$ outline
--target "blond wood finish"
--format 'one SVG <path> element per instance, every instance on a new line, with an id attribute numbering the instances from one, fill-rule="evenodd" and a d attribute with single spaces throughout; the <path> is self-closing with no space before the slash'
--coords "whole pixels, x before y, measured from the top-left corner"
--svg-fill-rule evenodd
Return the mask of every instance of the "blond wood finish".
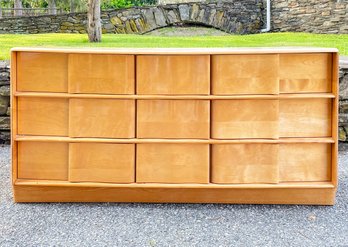
<path id="1" fill-rule="evenodd" d="M 94 137 L 117 138 L 135 138 L 135 100 L 98 99 L 70 99 L 69 128 L 69 137 Z"/>
<path id="2" fill-rule="evenodd" d="M 139 55 L 137 58 L 137 68 L 136 72 L 137 84 L 137 94 L 209 94 L 210 90 L 210 57 L 206 55 L 184 56 L 171 55 L 161 56 L 150 56 L 152 55 L 143 56 Z"/>
<path id="3" fill-rule="evenodd" d="M 112 99 L 157 99 L 155 100 L 164 99 L 178 99 L 176 100 L 183 99 L 209 100 L 226 99 L 276 99 L 288 99 L 325 98 L 335 98 L 335 95 L 331 93 L 322 93 L 300 94 L 289 94 L 267 95 L 122 95 L 100 94 L 79 94 L 57 93 L 47 93 L 25 92 L 16 92 L 14 96 L 23 97 L 41 97 L 64 98 L 86 98 L 101 99 L 105 98 Z"/>
<path id="4" fill-rule="evenodd" d="M 215 183 L 278 183 L 278 144 L 228 144 L 226 145 L 212 145 L 212 162 L 211 166 L 212 172 L 212 182 Z"/>
<path id="5" fill-rule="evenodd" d="M 68 128 L 69 108 L 68 99 L 52 98 L 23 98 L 19 97 L 17 103 L 18 130 L 18 134 L 33 135 L 44 135 L 67 136 L 68 134 Z"/>
<path id="6" fill-rule="evenodd" d="M 326 137 L 331 136 L 331 128 L 332 100 L 328 99 L 301 99 L 293 100 L 291 99 L 287 100 L 283 99 L 279 101 L 279 137 Z"/>
<path id="7" fill-rule="evenodd" d="M 28 141 L 67 142 L 90 142 L 113 143 L 178 143 L 201 144 L 215 144 L 248 143 L 267 143 L 271 144 L 286 143 L 336 143 L 331 137 L 321 138 L 290 138 L 268 139 L 156 139 L 148 138 L 144 139 L 134 138 L 125 139 L 109 138 L 72 138 L 68 137 L 46 136 L 26 136 L 18 135 L 14 137 L 16 141 Z"/>
<path id="8" fill-rule="evenodd" d="M 279 179 L 281 182 L 298 181 L 331 181 L 331 144 L 307 144 L 309 143 L 295 144 L 289 143 L 279 145 L 279 172 L 280 170 Z"/>
<path id="9" fill-rule="evenodd" d="M 67 67 L 67 63 L 68 63 L 66 54 L 52 53 L 21 52 L 20 52 L 18 52 L 17 55 L 18 62 L 17 63 L 17 91 L 31 91 L 54 92 L 68 92 Z"/>
<path id="10" fill-rule="evenodd" d="M 212 138 L 222 139 L 241 138 L 278 138 L 278 100 L 216 100 L 212 102 Z"/>
<path id="11" fill-rule="evenodd" d="M 11 141 L 10 139 L 11 144 L 11 148 L 12 174 L 11 179 L 13 185 L 17 179 L 18 175 L 18 150 L 17 143 L 15 140 L 18 133 L 17 132 L 17 98 L 13 97 L 16 91 L 17 81 L 17 53 L 15 52 L 11 52 L 11 59 L 10 64 L 11 68 L 10 73 L 10 99 L 11 123 L 10 121 L 11 129 Z"/>
<path id="12" fill-rule="evenodd" d="M 127 184 L 123 183 L 119 184 L 115 183 L 82 182 L 78 183 L 72 183 L 68 181 L 43 180 L 21 179 L 17 179 L 15 185 L 28 186 L 51 186 L 74 187 L 83 187 L 87 188 L 89 187 L 98 188 L 102 187 L 125 188 L 140 188 L 144 189 L 151 188 L 169 188 L 173 189 L 182 188 L 199 189 L 203 188 L 216 189 L 218 188 L 223 189 L 253 189 L 257 188 L 262 189 L 282 189 L 286 188 L 307 189 L 321 189 L 336 188 L 331 182 L 283 182 L 276 184 L 266 183 L 244 184 L 217 184 L 211 183 L 207 184 L 191 183 L 180 184 L 166 183 L 133 183 Z"/>
<path id="13" fill-rule="evenodd" d="M 204 54 L 206 55 L 221 54 L 225 55 L 226 54 L 283 54 L 294 53 L 292 54 L 301 53 L 338 53 L 338 49 L 334 48 L 299 47 L 254 47 L 222 48 L 153 48 L 113 48 L 111 49 L 98 47 L 98 48 L 81 49 L 61 48 L 25 47 L 15 47 L 11 49 L 11 52 L 21 51 L 30 52 L 55 53 L 74 53 L 85 54 L 83 53 L 92 54 L 120 54 L 149 55 L 170 55 L 168 54 L 177 55 L 200 55 Z"/>
<path id="14" fill-rule="evenodd" d="M 326 92 L 331 92 L 331 77 L 332 54 L 328 53 L 321 53 L 317 54 L 281 54 L 279 60 L 280 93 L 284 93 Z"/>
<path id="15" fill-rule="evenodd" d="M 40 142 L 18 142 L 18 178 L 25 179 L 40 179 L 63 180 L 68 180 L 68 143 Z"/>
<path id="16" fill-rule="evenodd" d="M 210 110 L 209 101 L 205 100 L 137 100 L 137 138 L 205 138 L 209 138 L 209 117 L 210 119 L 209 110 Z"/>
<path id="17" fill-rule="evenodd" d="M 338 136 L 338 112 L 339 106 L 338 108 L 339 100 L 339 54 L 337 53 L 333 53 L 332 58 L 332 92 L 335 96 L 335 97 L 332 102 L 332 122 L 331 131 L 332 131 L 331 135 L 334 141 L 334 142 L 331 146 L 332 157 L 331 160 L 331 179 L 334 185 L 337 186 L 338 182 L 337 173 L 338 175 L 338 141 L 339 143 Z"/>
<path id="18" fill-rule="evenodd" d="M 336 49 L 201 49 L 108 49 L 102 50 L 19 48 L 12 50 L 11 98 L 12 102 L 12 131 L 13 179 L 15 200 L 19 202 L 54 201 L 67 201 L 167 202 L 182 202 L 312 204 L 333 205 L 337 183 L 337 75 L 338 57 Z M 36 53 L 49 61 L 56 59 L 62 55 L 65 59 L 71 78 L 68 92 L 68 71 L 58 74 L 66 77 L 65 92 L 54 88 L 60 84 L 40 84 L 38 90 L 28 84 L 29 89 L 19 90 L 17 79 L 17 53 Z M 68 118 L 65 135 L 45 134 L 45 127 L 34 127 L 34 133 L 26 134 L 20 133 L 20 112 L 16 102 L 27 99 L 37 103 L 39 111 L 46 112 L 39 104 L 41 99 L 65 101 Z M 131 91 L 130 94 L 104 84 L 112 83 L 113 70 L 100 58 L 133 57 L 139 62 L 138 57 L 156 58 L 156 68 L 168 68 L 152 75 L 153 64 L 147 61 L 148 73 L 136 66 L 132 73 L 150 78 L 149 84 L 142 84 L 145 93 Z M 40 154 L 33 143 L 46 147 L 52 144 L 70 145 L 70 153 L 60 157 L 65 160 L 66 177 L 50 178 L 38 169 L 40 162 L 28 165 L 33 159 L 25 157 L 24 170 L 29 176 L 22 178 L 17 173 L 17 145 L 31 146 L 33 152 L 27 151 L 24 157 Z M 152 115 L 145 108 L 143 115 L 160 126 L 150 129 L 156 137 L 140 137 L 135 127 L 139 128 L 139 110 L 136 101 L 151 102 L 158 101 L 157 107 L 167 107 Z M 185 131 L 186 117 L 193 123 L 191 109 L 199 122 L 206 119 L 198 112 L 207 110 L 208 134 L 204 137 L 194 135 L 195 129 Z M 88 71 L 78 75 L 79 62 L 67 61 L 68 56 L 77 58 L 98 57 L 101 63 L 93 64 L 95 71 L 88 76 Z M 217 124 L 225 128 L 224 123 L 239 124 L 242 134 L 238 137 L 225 136 L 228 131 L 216 128 Z M 164 101 L 193 102 L 203 105 L 200 110 L 183 103 L 172 112 Z M 187 69 L 197 62 L 198 56 L 209 60 L 200 64 L 208 69 L 203 73 L 197 68 Z M 240 69 L 251 79 L 235 88 L 228 78 L 244 81 Z M 116 136 L 110 136 L 118 122 L 126 118 L 128 125 L 121 125 Z M 55 124 L 49 113 L 49 119 L 39 118 L 40 126 Z M 80 59 L 81 63 L 92 64 L 94 59 Z M 86 74 L 81 84 L 71 82 Z M 109 102 L 131 102 L 125 107 Z M 255 118 L 259 134 L 252 131 L 255 127 L 251 125 Z M 150 85 L 156 78 L 165 79 L 156 85 Z M 231 168 L 238 168 L 245 176 L 235 176 L 236 170 Z M 253 65 L 236 68 L 247 60 Z M 94 75 L 100 75 L 101 83 L 95 84 Z M 221 74 L 223 66 L 234 73 Z M 228 104 L 214 107 L 214 103 L 223 101 Z M 219 57 L 219 66 L 214 65 L 214 57 Z M 213 95 L 216 85 L 222 93 Z M 243 102 L 232 107 L 227 106 L 232 102 Z M 269 93 L 276 87 L 280 87 L 280 92 Z M 282 66 L 293 70 L 286 74 Z M 126 69 L 118 69 L 121 74 L 126 75 Z M 196 77 L 206 78 L 200 84 Z M 235 63 L 232 57 L 238 57 L 240 61 Z M 186 84 L 176 84 L 183 78 Z M 217 130 L 221 131 L 220 137 L 216 137 Z M 127 157 L 132 157 L 133 161 L 127 162 Z M 249 150 L 256 150 L 254 154 L 249 154 Z M 124 146 L 133 148 L 110 148 Z M 278 84 L 273 80 L 278 75 Z M 56 108 L 48 111 L 55 114 Z M 264 131 L 268 132 L 266 137 L 262 136 Z M 301 131 L 310 134 L 304 136 Z M 181 122 L 177 127 L 174 122 Z M 209 145 L 212 149 L 210 158 Z M 188 59 L 180 61 L 179 57 Z M 265 76 L 270 75 L 267 82 Z M 236 163 L 235 167 L 228 163 Z"/>
<path id="19" fill-rule="evenodd" d="M 100 94 L 104 93 L 111 94 L 134 94 L 135 90 L 135 68 L 134 55 L 108 55 L 86 54 L 69 54 L 69 91 L 71 93 L 95 93 Z"/>
<path id="20" fill-rule="evenodd" d="M 137 144 L 136 177 L 136 181 L 139 183 L 209 183 L 209 145 L 205 144 Z"/>
<path id="21" fill-rule="evenodd" d="M 279 55 L 274 54 L 272 55 L 212 55 L 212 93 L 217 95 L 240 94 L 279 94 L 279 80 L 278 76 L 279 62 Z"/>
<path id="22" fill-rule="evenodd" d="M 63 186 L 59 185 L 55 186 L 39 185 L 41 186 L 29 185 L 15 185 L 14 188 L 16 202 L 113 202 L 145 202 L 168 203 L 216 203 L 255 204 L 296 204 L 319 205 L 333 205 L 335 202 L 335 197 L 336 189 L 332 188 L 285 188 L 255 188 L 247 189 L 243 188 L 239 189 L 199 188 L 187 188 L 183 187 L 177 188 L 163 188 L 159 187 L 153 188 L 113 187 L 83 187 Z"/>
<path id="23" fill-rule="evenodd" d="M 81 182 L 85 181 L 94 182 L 127 183 L 135 182 L 135 144 L 116 144 L 94 143 L 69 143 L 69 181 L 74 182 Z"/>

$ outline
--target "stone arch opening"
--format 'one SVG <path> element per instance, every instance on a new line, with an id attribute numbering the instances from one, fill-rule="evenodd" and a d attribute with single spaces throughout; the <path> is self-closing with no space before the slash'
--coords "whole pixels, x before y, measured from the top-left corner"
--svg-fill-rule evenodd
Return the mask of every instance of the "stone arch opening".
<path id="1" fill-rule="evenodd" d="M 144 35 L 149 35 L 153 34 L 154 35 L 175 36 L 194 36 L 215 35 L 228 35 L 228 33 L 215 27 L 214 26 L 203 23 L 197 22 L 186 22 L 184 23 L 176 23 L 172 24 L 142 33 Z M 172 29 L 169 28 L 174 28 Z"/>

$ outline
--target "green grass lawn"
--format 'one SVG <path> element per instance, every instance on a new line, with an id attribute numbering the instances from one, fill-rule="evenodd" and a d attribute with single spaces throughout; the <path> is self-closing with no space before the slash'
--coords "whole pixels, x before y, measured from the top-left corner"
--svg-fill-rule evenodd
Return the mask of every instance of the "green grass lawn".
<path id="1" fill-rule="evenodd" d="M 101 43 L 89 43 L 86 34 L 68 34 L 53 33 L 49 34 L 0 34 L 0 60 L 9 59 L 9 52 L 12 47 L 39 47 L 129 47 L 258 47 L 263 46 L 267 47 L 284 46 L 303 46 L 326 47 L 337 47 L 342 55 L 348 55 L 348 34 L 341 35 L 331 34 L 284 33 L 270 33 L 250 35 L 205 36 L 187 37 L 167 37 L 144 35 L 126 35 L 104 34 Z"/>

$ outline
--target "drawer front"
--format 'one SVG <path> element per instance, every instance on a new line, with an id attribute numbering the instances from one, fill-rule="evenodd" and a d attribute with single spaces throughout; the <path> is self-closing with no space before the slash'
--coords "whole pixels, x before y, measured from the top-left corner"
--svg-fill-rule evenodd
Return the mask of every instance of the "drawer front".
<path id="1" fill-rule="evenodd" d="M 135 138 L 135 100 L 101 99 L 70 99 L 69 130 L 69 135 L 72 137 L 84 137 L 119 138 Z"/>
<path id="2" fill-rule="evenodd" d="M 280 54 L 280 59 L 279 63 L 280 75 L 279 73 L 280 81 L 280 93 L 292 93 L 331 92 L 332 64 L 332 54 Z"/>
<path id="3" fill-rule="evenodd" d="M 212 147 L 212 182 L 215 183 L 278 183 L 278 144 L 214 144 Z"/>
<path id="4" fill-rule="evenodd" d="M 283 144 L 279 145 L 279 171 L 280 169 L 279 179 L 281 182 L 306 181 L 331 181 L 331 144 L 323 143 L 298 143 L 296 144 Z"/>
<path id="5" fill-rule="evenodd" d="M 279 57 L 276 53 L 275 55 L 212 55 L 212 88 L 213 94 L 217 95 L 240 94 L 279 94 L 279 77 L 278 73 L 279 63 Z"/>
<path id="6" fill-rule="evenodd" d="M 17 102 L 18 102 L 17 108 L 18 114 L 18 134 L 29 135 L 38 135 L 61 136 L 68 136 L 69 108 L 69 104 L 68 99 L 52 98 L 41 98 L 23 97 L 19 97 Z"/>
<path id="7" fill-rule="evenodd" d="M 55 92 L 68 92 L 68 63 L 67 54 L 53 53 L 20 52 L 17 55 L 17 91 Z"/>
<path id="8" fill-rule="evenodd" d="M 68 143 L 40 142 L 18 142 L 18 179 L 28 179 L 51 180 L 68 180 Z"/>
<path id="9" fill-rule="evenodd" d="M 69 148 L 69 181 L 74 182 L 99 182 L 122 183 L 131 183 L 135 182 L 135 144 L 115 144 L 93 143 L 70 143 Z"/>
<path id="10" fill-rule="evenodd" d="M 281 99 L 279 102 L 279 133 L 280 137 L 327 137 L 331 136 L 331 125 L 332 103 L 332 99 L 288 99 L 290 100 Z"/>
<path id="11" fill-rule="evenodd" d="M 69 93 L 76 93 L 121 94 L 135 94 L 135 60 L 133 55 L 108 55 L 86 54 L 69 54 Z"/>
<path id="12" fill-rule="evenodd" d="M 224 183 L 228 184 L 241 183 L 267 183 L 290 182 L 318 182 L 331 181 L 331 144 L 323 143 L 292 143 L 270 144 L 216 144 L 212 145 L 212 183 Z"/>
<path id="13" fill-rule="evenodd" d="M 137 137 L 140 138 L 205 138 L 205 139 L 209 138 L 209 100 L 138 100 L 137 105 Z"/>
<path id="14" fill-rule="evenodd" d="M 136 181 L 139 183 L 209 183 L 209 144 L 137 144 L 136 176 Z"/>
<path id="15" fill-rule="evenodd" d="M 137 94 L 200 94 L 207 95 L 210 91 L 210 59 L 209 55 L 140 55 L 136 57 L 137 63 L 136 76 L 137 84 Z"/>
<path id="16" fill-rule="evenodd" d="M 278 138 L 278 116 L 279 108 L 278 100 L 214 100 L 212 103 L 212 137 L 219 139 L 248 138 Z"/>

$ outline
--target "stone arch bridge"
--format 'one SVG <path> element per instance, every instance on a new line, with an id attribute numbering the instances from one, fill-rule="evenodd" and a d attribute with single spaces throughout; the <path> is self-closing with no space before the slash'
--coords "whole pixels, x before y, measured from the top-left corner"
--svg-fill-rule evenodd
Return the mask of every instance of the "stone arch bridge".
<path id="1" fill-rule="evenodd" d="M 101 15 L 103 33 L 131 33 L 142 34 L 150 31 L 168 26 L 186 24 L 210 26 L 228 33 L 243 34 L 258 33 L 262 26 L 262 15 L 263 7 L 262 0 L 231 0 L 227 2 L 199 2 L 163 5 L 148 7 L 133 7 L 124 9 L 103 11 Z M 2 19 L 0 26 L 0 33 L 47 33 L 51 32 L 70 33 L 86 33 L 86 22 L 87 18 L 86 13 L 69 13 L 71 14 L 50 15 L 31 17 L 22 17 Z"/>

